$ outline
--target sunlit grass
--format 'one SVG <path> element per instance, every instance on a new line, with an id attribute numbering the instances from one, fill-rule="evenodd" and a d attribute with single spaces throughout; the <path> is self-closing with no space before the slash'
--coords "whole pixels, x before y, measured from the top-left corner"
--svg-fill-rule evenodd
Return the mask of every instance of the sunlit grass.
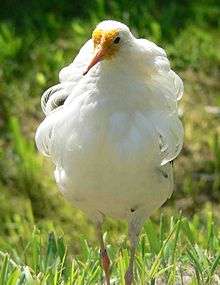
<path id="1" fill-rule="evenodd" d="M 169 218 L 162 216 L 158 225 L 152 221 L 148 221 L 145 225 L 141 234 L 137 252 L 135 270 L 135 284 L 219 284 L 220 264 L 220 239 L 218 231 L 215 227 L 211 212 L 207 211 L 207 219 L 203 221 L 204 225 L 201 227 L 201 221 L 199 216 L 195 216 L 191 221 L 181 215 Z M 52 231 L 48 236 L 45 230 L 41 230 L 34 228 L 28 241 L 21 249 L 11 248 L 8 252 L 0 251 L 0 284 L 4 285 L 23 284 L 74 284 L 78 285 L 89 284 L 102 284 L 103 277 L 101 269 L 99 265 L 99 253 L 98 248 L 90 246 L 86 240 L 80 239 L 78 241 L 81 247 L 80 255 L 70 255 L 68 247 L 62 236 L 58 236 Z M 111 274 L 112 284 L 120 284 L 124 285 L 124 276 L 129 259 L 127 239 L 121 241 L 118 245 L 108 245 L 108 249 L 112 262 Z M 21 222 L 20 227 L 24 227 Z M 107 241 L 109 237 L 105 235 Z"/>

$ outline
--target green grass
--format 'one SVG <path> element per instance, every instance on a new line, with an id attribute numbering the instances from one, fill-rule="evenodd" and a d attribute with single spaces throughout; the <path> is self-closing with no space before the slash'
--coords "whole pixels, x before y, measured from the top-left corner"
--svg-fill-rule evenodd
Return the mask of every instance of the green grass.
<path id="1" fill-rule="evenodd" d="M 142 232 L 138 246 L 135 268 L 135 284 L 168 284 L 219 284 L 220 264 L 220 238 L 219 233 L 214 226 L 214 221 L 210 210 L 207 209 L 205 219 L 197 215 L 194 216 L 191 222 L 180 215 L 168 219 L 161 215 L 159 224 L 150 220 L 145 224 Z M 9 249 L 7 252 L 0 250 L 0 285 L 27 284 L 74 284 L 78 285 L 82 284 L 101 284 L 103 276 L 102 271 L 99 265 L 99 250 L 95 247 L 91 247 L 86 240 L 81 239 L 77 240 L 81 247 L 80 255 L 70 255 L 67 244 L 61 236 L 56 235 L 53 230 L 47 235 L 47 230 L 36 228 L 27 230 L 23 224 L 20 224 L 13 236 L 18 235 L 22 246 L 18 249 L 10 247 L 10 240 L 7 243 Z M 108 245 L 108 250 L 112 263 L 111 273 L 112 279 L 112 284 L 124 284 L 123 276 L 124 276 L 129 259 L 129 254 L 126 239 L 122 238 L 117 244 Z M 29 238 L 28 242 L 23 242 L 19 231 L 28 234 Z M 108 235 L 104 237 L 108 241 Z"/>
<path id="2" fill-rule="evenodd" d="M 184 276 L 190 274 L 189 284 L 220 284 L 219 276 L 220 188 L 220 140 L 219 113 L 207 112 L 207 105 L 220 109 L 220 93 L 219 74 L 220 66 L 219 39 L 220 10 L 218 0 L 164 1 L 157 0 L 141 1 L 116 0 L 108 1 L 101 0 L 76 2 L 62 0 L 42 1 L 16 1 L 16 10 L 12 1 L 1 2 L 0 17 L 0 253 L 1 267 L 0 284 L 92 284 L 101 283 L 102 273 L 99 267 L 97 243 L 93 226 L 82 213 L 67 203 L 58 192 L 52 176 L 53 167 L 48 161 L 38 154 L 34 142 L 34 136 L 36 129 L 43 117 L 40 107 L 40 97 L 44 90 L 57 83 L 59 69 L 70 63 L 82 45 L 90 36 L 92 30 L 99 21 L 109 18 L 123 21 L 130 26 L 134 34 L 153 40 L 167 51 L 172 66 L 184 80 L 185 93 L 180 105 L 185 132 L 184 148 L 180 156 L 175 162 L 175 191 L 172 197 L 161 210 L 157 211 L 150 222 L 146 223 L 140 239 L 136 264 L 136 275 L 137 284 L 155 284 L 164 281 L 164 284 L 188 284 Z M 116 284 L 120 284 L 128 261 L 128 247 L 125 238 L 126 227 L 125 223 L 108 220 L 105 226 L 106 238 L 113 263 L 112 277 Z M 180 219 L 179 210 L 183 213 Z"/>

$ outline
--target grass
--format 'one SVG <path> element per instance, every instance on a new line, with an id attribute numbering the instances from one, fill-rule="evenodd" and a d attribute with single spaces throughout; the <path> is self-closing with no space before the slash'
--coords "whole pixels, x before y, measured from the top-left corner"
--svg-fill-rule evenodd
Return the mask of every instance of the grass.
<path id="1" fill-rule="evenodd" d="M 99 21 L 108 18 L 120 20 L 129 25 L 134 34 L 150 39 L 166 49 L 173 68 L 180 74 L 184 81 L 185 93 L 180 105 L 185 132 L 185 141 L 182 153 L 175 163 L 175 174 L 176 188 L 172 197 L 161 210 L 157 211 L 151 220 L 146 223 L 140 239 L 136 263 L 136 284 L 220 284 L 219 244 L 220 220 L 219 210 L 220 194 L 220 139 L 219 116 L 220 112 L 219 75 L 220 58 L 219 53 L 220 41 L 218 36 L 220 13 L 218 1 L 214 0 L 204 1 L 198 0 L 182 2 L 176 0 L 172 1 L 138 1 L 118 0 L 106 1 L 102 0 L 74 2 L 62 0 L 44 1 L 23 1 L 16 2 L 16 9 L 12 8 L 13 0 L 2 3 L 0 13 L 0 194 L 0 284 L 100 284 L 102 275 L 99 265 L 97 245 L 93 226 L 82 213 L 67 203 L 58 192 L 52 177 L 53 166 L 37 153 L 34 143 L 34 133 L 43 116 L 40 107 L 40 95 L 50 86 L 57 83 L 58 73 L 61 67 L 70 63 L 82 45 L 90 36 L 92 30 Z M 105 226 L 106 238 L 113 263 L 112 278 L 116 284 L 122 284 L 125 268 L 128 262 L 128 248 L 125 236 L 126 227 L 125 223 L 108 220 Z"/>
<path id="2" fill-rule="evenodd" d="M 190 222 L 180 214 L 176 217 L 167 218 L 161 215 L 159 225 L 151 220 L 145 224 L 139 242 L 137 253 L 135 272 L 135 284 L 208 284 L 219 284 L 220 280 L 219 276 L 220 272 L 220 237 L 214 226 L 214 221 L 210 210 L 208 208 L 205 216 L 202 218 L 196 214 Z M 98 249 L 90 246 L 86 240 L 80 239 L 81 248 L 80 255 L 69 255 L 68 247 L 62 236 L 58 236 L 52 230 L 48 235 L 46 229 L 39 229 L 35 227 L 32 232 L 28 229 L 29 239 L 28 243 L 22 243 L 20 249 L 10 248 L 10 242 L 8 242 L 9 249 L 8 252 L 0 251 L 0 285 L 27 284 L 74 284 L 78 285 L 85 284 L 101 284 L 103 279 L 102 271 L 99 265 L 99 256 Z M 116 245 L 108 245 L 108 249 L 112 262 L 112 284 L 124 284 L 123 277 L 125 273 L 129 258 L 129 254 L 126 239 L 124 238 Z M 25 225 L 20 224 L 20 228 L 15 229 L 22 232 L 27 229 L 21 229 Z M 20 235 L 18 239 L 23 239 Z M 105 235 L 107 241 L 109 237 Z"/>

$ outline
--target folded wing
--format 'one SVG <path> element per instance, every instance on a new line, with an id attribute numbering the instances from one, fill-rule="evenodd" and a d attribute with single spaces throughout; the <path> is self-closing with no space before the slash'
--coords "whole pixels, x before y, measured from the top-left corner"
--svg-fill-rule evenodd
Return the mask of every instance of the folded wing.
<path id="1" fill-rule="evenodd" d="M 140 44 L 146 57 L 146 66 L 151 69 L 151 75 L 148 82 L 154 92 L 151 92 L 157 96 L 153 99 L 158 103 L 159 108 L 152 111 L 150 117 L 158 136 L 158 143 L 160 147 L 161 155 L 161 166 L 174 159 L 175 159 L 181 150 L 183 143 L 183 127 L 178 115 L 178 102 L 182 97 L 184 90 L 182 79 L 170 68 L 170 63 L 164 50 L 148 40 L 142 39 L 138 39 Z M 158 102 L 164 102 L 162 104 Z"/>
<path id="2" fill-rule="evenodd" d="M 46 116 L 45 120 L 41 124 L 37 130 L 35 138 L 37 146 L 40 152 L 44 153 L 46 155 L 50 155 L 53 141 L 53 131 L 54 127 L 59 120 L 62 115 L 62 111 L 65 104 L 66 99 L 72 94 L 74 94 L 74 90 L 77 85 L 83 77 L 83 73 L 85 70 L 87 64 L 92 55 L 93 45 L 91 39 L 84 44 L 79 53 L 71 64 L 64 68 L 60 71 L 59 76 L 60 83 L 51 87 L 43 93 L 41 100 L 41 106 L 43 111 Z"/>

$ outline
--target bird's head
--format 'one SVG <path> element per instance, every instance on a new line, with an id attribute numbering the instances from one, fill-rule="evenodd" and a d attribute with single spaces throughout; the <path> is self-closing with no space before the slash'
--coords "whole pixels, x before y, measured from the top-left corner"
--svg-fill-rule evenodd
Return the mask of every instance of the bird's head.
<path id="1" fill-rule="evenodd" d="M 92 39 L 94 47 L 94 54 L 88 66 L 83 75 L 86 75 L 91 68 L 99 62 L 103 60 L 110 60 L 116 56 L 117 54 L 133 37 L 128 27 L 120 22 L 109 20 L 99 23 L 95 29 L 92 34 Z"/>

